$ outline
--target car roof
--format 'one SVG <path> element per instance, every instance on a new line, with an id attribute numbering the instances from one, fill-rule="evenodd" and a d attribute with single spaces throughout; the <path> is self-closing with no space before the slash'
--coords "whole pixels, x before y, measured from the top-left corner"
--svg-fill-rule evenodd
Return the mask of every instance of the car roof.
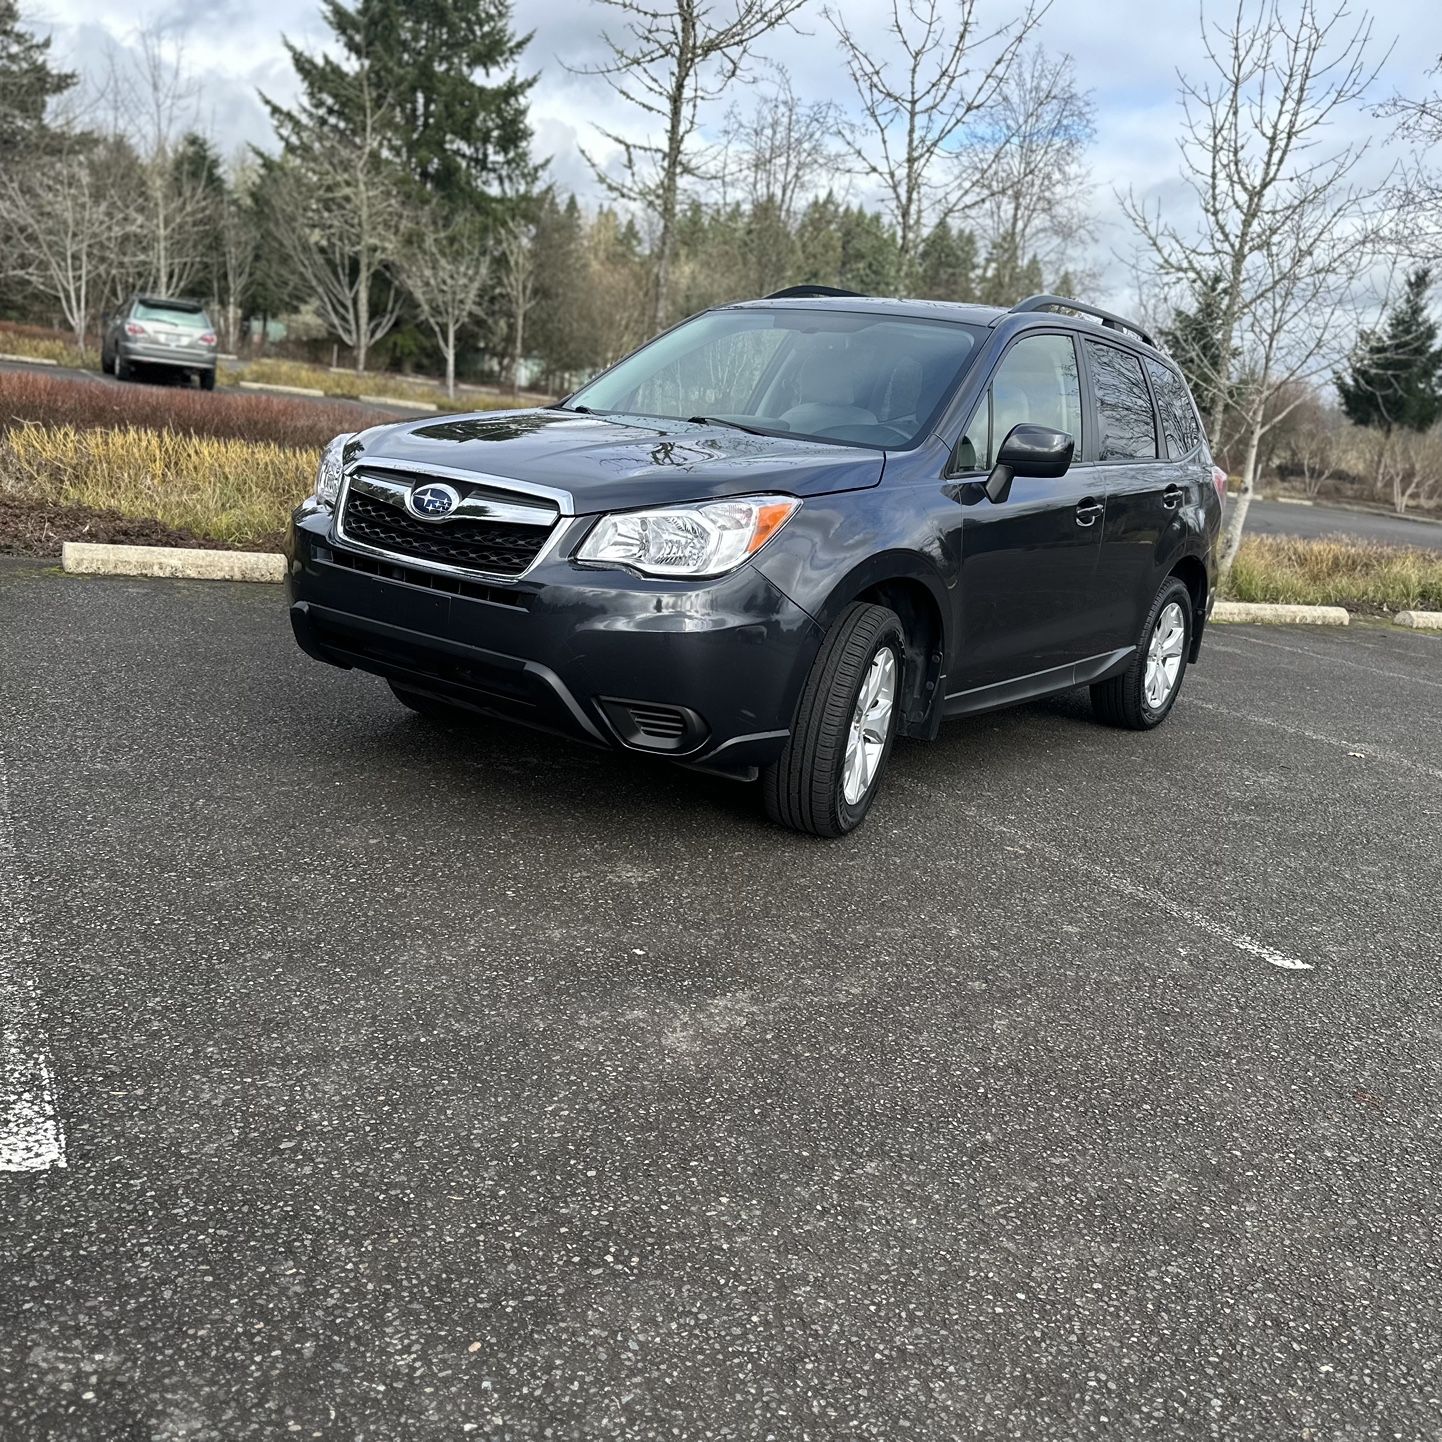
<path id="1" fill-rule="evenodd" d="M 1175 363 L 1165 351 L 1143 339 L 1131 329 L 1117 329 L 1090 316 L 1048 309 L 1022 310 L 970 302 L 841 295 L 820 295 L 816 296 L 763 298 L 735 302 L 722 308 L 768 308 L 878 314 L 900 318 L 943 320 L 995 328 L 1010 320 L 1012 332 L 1044 326 L 1049 329 L 1062 328 L 1124 345 L 1175 368 Z"/>
<path id="2" fill-rule="evenodd" d="M 815 296 L 738 301 L 726 308 L 769 308 L 881 314 L 900 318 L 939 319 L 989 326 L 1008 313 L 1003 308 L 978 304 L 936 300 L 846 296 Z"/>

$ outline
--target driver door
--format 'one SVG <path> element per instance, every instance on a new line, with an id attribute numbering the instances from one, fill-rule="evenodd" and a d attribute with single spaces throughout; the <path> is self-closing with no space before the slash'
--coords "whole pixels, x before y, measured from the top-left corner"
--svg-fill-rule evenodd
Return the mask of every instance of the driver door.
<path id="1" fill-rule="evenodd" d="M 989 702 L 985 690 L 1034 677 L 1037 691 L 1050 689 L 1071 666 L 1102 649 L 1098 572 L 1105 494 L 1093 466 L 1078 459 L 1059 479 L 1016 476 L 1007 500 L 996 504 L 982 497 L 966 507 L 962 521 L 959 597 L 961 649 L 955 674 L 948 678 L 948 711 L 978 709 Z M 1074 338 L 1067 332 L 1028 333 L 1016 339 L 1004 354 L 957 450 L 961 474 L 984 480 L 1012 426 L 1022 423 L 1043 425 L 1072 435 L 1078 457 L 1083 456 L 1083 395 Z"/>

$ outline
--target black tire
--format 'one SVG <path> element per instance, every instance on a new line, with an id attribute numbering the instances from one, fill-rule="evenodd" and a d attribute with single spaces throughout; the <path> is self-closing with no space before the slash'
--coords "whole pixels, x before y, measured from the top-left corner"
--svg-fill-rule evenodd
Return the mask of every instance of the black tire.
<path id="1" fill-rule="evenodd" d="M 127 382 L 133 378 L 133 366 L 117 351 L 114 361 L 113 374 L 118 381 Z"/>
<path id="2" fill-rule="evenodd" d="M 394 697 L 409 709 L 426 719 L 449 724 L 463 723 L 471 714 L 465 708 L 454 706 L 431 696 L 411 690 L 393 681 L 387 681 L 388 685 Z"/>
<path id="3" fill-rule="evenodd" d="M 1187 668 L 1194 622 L 1192 597 L 1186 585 L 1176 577 L 1169 577 L 1162 585 L 1149 609 L 1138 640 L 1137 648 L 1128 667 L 1118 675 L 1091 686 L 1090 693 L 1094 712 L 1098 719 L 1113 726 L 1136 730 L 1150 730 L 1166 719 L 1180 692 Z M 1149 646 L 1163 612 L 1173 603 L 1180 607 L 1183 629 L 1179 668 L 1164 701 L 1154 707 L 1148 702 L 1145 689 Z"/>
<path id="4" fill-rule="evenodd" d="M 104 374 L 112 374 L 114 371 L 114 360 L 102 346 L 101 361 L 101 369 Z"/>
<path id="5" fill-rule="evenodd" d="M 214 391 L 216 380 L 216 375 L 214 370 L 203 370 L 198 373 L 199 387 L 204 391 Z"/>
<path id="6" fill-rule="evenodd" d="M 764 770 L 761 780 L 765 810 L 772 820 L 796 831 L 827 838 L 843 836 L 861 824 L 874 801 L 887 765 L 905 693 L 906 665 L 905 635 L 896 613 L 876 604 L 854 603 L 838 618 L 826 637 L 806 681 L 798 704 L 791 735 L 779 760 Z M 870 783 L 853 803 L 846 800 L 843 784 L 848 737 L 863 683 L 881 649 L 893 650 L 896 668 L 894 698 L 884 743 Z"/>

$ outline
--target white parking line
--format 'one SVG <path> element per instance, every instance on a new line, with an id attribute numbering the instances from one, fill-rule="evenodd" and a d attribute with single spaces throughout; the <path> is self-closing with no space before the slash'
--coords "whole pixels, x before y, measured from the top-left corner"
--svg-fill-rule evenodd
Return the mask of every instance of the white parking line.
<path id="1" fill-rule="evenodd" d="M 1350 755 L 1365 759 L 1373 759 L 1421 773 L 1437 780 L 1442 780 L 1442 770 L 1368 741 L 1349 740 L 1198 698 L 1193 695 L 1187 697 L 1183 704 L 1218 713 L 1235 721 L 1263 725 L 1320 744 L 1342 749 Z"/>
<path id="2" fill-rule="evenodd" d="M 1228 637 L 1228 641 L 1237 640 L 1251 645 L 1286 651 L 1300 655 L 1326 660 L 1331 664 L 1339 664 L 1386 679 L 1397 679 L 1413 684 L 1442 688 L 1442 683 L 1406 673 L 1400 673 L 1367 665 L 1335 652 L 1325 652 L 1246 635 L 1233 635 Z M 1211 649 L 1227 654 L 1246 655 L 1245 651 L 1212 639 L 1209 644 Z"/>
<path id="3" fill-rule="evenodd" d="M 1079 871 L 1111 890 L 1222 941 L 1240 951 L 1282 969 L 1312 970 L 1314 965 L 1282 952 L 1205 914 L 1179 904 L 1158 889 L 1144 885 L 1054 846 L 1025 831 L 1009 826 L 937 789 L 902 781 L 904 786 L 950 804 L 978 825 L 1003 837 L 1020 848 L 1037 852 L 1057 865 Z"/>
<path id="4" fill-rule="evenodd" d="M 27 970 L 28 940 L 19 904 L 17 866 L 4 765 L 0 757 L 0 1172 L 36 1171 L 65 1166 L 64 1136 L 56 1104 L 52 1065 L 32 981 Z"/>

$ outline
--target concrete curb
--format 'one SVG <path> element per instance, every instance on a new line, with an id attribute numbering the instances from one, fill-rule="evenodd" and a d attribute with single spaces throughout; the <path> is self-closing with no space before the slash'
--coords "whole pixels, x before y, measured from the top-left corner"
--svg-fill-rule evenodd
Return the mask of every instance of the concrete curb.
<path id="1" fill-rule="evenodd" d="M 1349 612 L 1338 606 L 1299 605 L 1275 603 L 1250 603 L 1230 601 L 1218 601 L 1213 610 L 1211 620 L 1224 623 L 1298 624 L 1347 626 L 1350 622 Z"/>
<path id="2" fill-rule="evenodd" d="M 27 365 L 58 366 L 59 362 L 54 359 L 28 356 L 6 353 L 0 353 L 0 362 L 27 364 Z"/>
<path id="3" fill-rule="evenodd" d="M 237 383 L 241 389 L 309 397 L 314 398 L 325 398 L 327 393 L 320 389 L 241 380 Z"/>
<path id="4" fill-rule="evenodd" d="M 284 557 L 278 553 L 227 551 L 153 546 L 66 542 L 62 546 L 62 568 L 70 573 L 257 582 L 278 582 L 284 579 L 286 565 Z"/>
<path id="5" fill-rule="evenodd" d="M 357 399 L 363 403 L 394 408 L 413 409 L 418 411 L 437 412 L 440 408 L 437 404 L 407 400 L 403 398 L 379 395 L 360 395 Z"/>
<path id="6" fill-rule="evenodd" d="M 1442 612 L 1432 611 L 1409 611 L 1398 612 L 1393 619 L 1394 625 L 1414 629 L 1437 630 L 1442 632 Z"/>

